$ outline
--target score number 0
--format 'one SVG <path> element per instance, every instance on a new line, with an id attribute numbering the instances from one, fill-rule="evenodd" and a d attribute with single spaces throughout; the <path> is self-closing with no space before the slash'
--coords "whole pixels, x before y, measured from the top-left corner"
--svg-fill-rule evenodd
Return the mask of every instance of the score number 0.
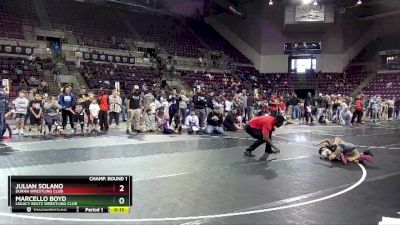
<path id="1" fill-rule="evenodd" d="M 126 202 L 125 201 L 124 197 L 120 197 L 118 201 L 120 202 L 118 203 L 122 205 Z M 119 185 L 119 192 L 124 192 L 124 185 Z"/>

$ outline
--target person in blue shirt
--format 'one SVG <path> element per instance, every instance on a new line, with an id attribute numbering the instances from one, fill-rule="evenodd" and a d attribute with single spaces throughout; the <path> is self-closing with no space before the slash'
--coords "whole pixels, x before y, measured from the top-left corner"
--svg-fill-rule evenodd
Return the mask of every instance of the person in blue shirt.
<path id="1" fill-rule="evenodd" d="M 72 130 L 74 130 L 74 119 L 73 121 L 74 111 L 75 107 L 77 98 L 76 95 L 71 92 L 71 87 L 69 86 L 65 86 L 63 90 L 63 91 L 59 97 L 59 103 L 62 107 L 62 125 L 64 130 L 66 129 L 67 121 L 67 117 L 69 121 L 69 122 L 71 126 Z"/>

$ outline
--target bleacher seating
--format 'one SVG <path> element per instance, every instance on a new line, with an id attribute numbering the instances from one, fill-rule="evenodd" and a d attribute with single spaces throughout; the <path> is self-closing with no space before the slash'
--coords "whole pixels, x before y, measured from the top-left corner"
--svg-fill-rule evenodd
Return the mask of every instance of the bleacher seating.
<path id="1" fill-rule="evenodd" d="M 32 1 L 30 0 L 13 0 L 14 4 L 18 4 L 19 6 L 20 11 L 19 15 L 21 19 L 22 24 L 25 25 L 33 26 L 34 27 L 39 26 L 40 23 L 39 20 L 37 13 Z"/>
<path id="2" fill-rule="evenodd" d="M 295 74 L 281 73 L 277 73 L 269 74 L 261 73 L 257 75 L 252 76 L 254 77 L 252 79 L 251 76 L 249 82 L 253 84 L 253 87 L 258 89 L 261 90 L 266 90 L 270 89 L 273 92 L 275 92 L 281 95 L 284 94 L 289 94 L 293 93 L 294 89 Z"/>
<path id="3" fill-rule="evenodd" d="M 55 0 L 47 0 L 46 2 L 47 12 L 54 28 L 65 30 L 69 30 L 81 40 L 81 44 L 83 43 L 88 46 L 93 46 L 107 48 L 120 48 L 123 38 L 130 37 L 131 35 L 124 26 L 115 10 L 110 8 L 97 5 L 73 1 Z M 114 36 L 115 41 L 112 40 Z"/>
<path id="4" fill-rule="evenodd" d="M 223 52 L 232 58 L 235 62 L 248 64 L 252 64 L 250 60 L 248 59 L 240 52 L 228 42 L 218 33 L 212 27 L 201 20 L 191 20 L 187 23 L 192 29 L 198 35 L 209 45 L 211 49 L 218 51 L 222 51 Z"/>
<path id="5" fill-rule="evenodd" d="M 169 54 L 174 55 L 198 58 L 202 56 L 200 49 L 206 47 L 201 44 L 199 37 L 203 39 L 213 50 L 221 51 L 228 55 L 233 61 L 241 63 L 252 64 L 249 60 L 221 36 L 210 26 L 199 20 L 194 20 L 187 24 L 182 23 L 181 19 L 165 15 L 154 15 L 138 12 L 129 12 L 109 7 L 77 1 L 53 0 L 45 0 L 45 9 L 54 28 L 57 29 L 71 31 L 77 37 L 79 44 L 96 47 L 121 49 L 128 50 L 129 48 L 125 41 L 128 38 L 144 40 L 158 43 L 161 47 L 165 48 Z M 19 39 L 23 39 L 22 25 L 38 26 L 40 24 L 33 0 L 0 0 L 0 36 Z M 123 20 L 128 17 L 136 32 L 132 32 Z M 136 0 L 136 4 L 153 5 L 151 1 Z M 127 15 L 123 18 L 119 16 L 123 14 Z M 192 30 L 188 27 L 191 26 Z"/>
<path id="6" fill-rule="evenodd" d="M 115 81 L 119 81 L 121 89 L 126 90 L 133 90 L 134 85 L 138 85 L 141 87 L 145 82 L 148 87 L 150 91 L 153 85 L 160 80 L 154 75 L 154 71 L 150 68 L 146 67 L 141 67 L 122 65 L 104 64 L 100 63 L 84 62 L 81 68 L 81 74 L 85 79 L 90 89 L 115 89 Z"/>
<path id="7" fill-rule="evenodd" d="M 15 97 L 18 91 L 22 90 L 26 90 L 30 87 L 34 87 L 39 85 L 30 83 L 29 81 L 32 77 L 39 81 L 44 78 L 42 71 L 38 68 L 38 64 L 34 62 L 30 62 L 27 58 L 13 57 L 0 56 L 0 71 L 1 79 L 9 79 L 11 84 L 10 97 Z M 41 65 L 50 63 L 47 59 L 42 61 Z"/>
<path id="8" fill-rule="evenodd" d="M 400 96 L 400 73 L 390 73 L 386 74 L 377 74 L 377 76 L 370 82 L 368 86 L 363 89 L 363 93 L 368 96 L 376 96 L 380 95 L 381 97 L 385 99 L 394 97 L 399 98 Z"/>
<path id="9" fill-rule="evenodd" d="M 190 87 L 195 88 L 195 85 L 202 85 L 208 89 L 206 90 L 212 90 L 216 91 L 221 90 L 234 90 L 237 88 L 236 87 L 240 86 L 240 80 L 230 74 L 221 73 L 217 73 L 197 71 L 190 71 L 188 72 L 182 72 L 182 78 Z M 210 77 L 211 74 L 211 79 Z"/>
<path id="10" fill-rule="evenodd" d="M 15 0 L 0 0 L 0 35 L 1 37 L 5 37 L 19 39 L 23 39 L 23 35 L 22 26 L 21 20 L 19 16 L 19 10 L 20 12 L 18 5 Z"/>
<path id="11" fill-rule="evenodd" d="M 130 21 L 134 26 L 140 36 L 138 38 L 148 42 L 158 42 L 162 47 L 166 48 L 167 52 L 172 55 L 176 54 L 180 56 L 193 57 L 199 57 L 200 55 L 199 48 L 203 48 L 203 47 L 197 37 L 179 20 L 173 17 L 164 15 L 162 16 L 153 15 L 141 13 L 135 13 L 131 12 L 127 15 L 130 19 Z"/>
<path id="12" fill-rule="evenodd" d="M 254 67 L 250 67 L 238 66 L 236 67 L 236 71 L 238 74 L 253 75 L 257 75 L 257 76 L 259 75 L 259 71 Z"/>
<path id="13" fill-rule="evenodd" d="M 347 74 L 345 75 L 341 73 L 323 73 L 325 74 L 321 74 L 317 75 L 316 80 L 320 93 L 327 94 L 334 94 L 349 95 L 354 91 L 367 76 L 367 74 L 365 73 L 361 73 Z"/>

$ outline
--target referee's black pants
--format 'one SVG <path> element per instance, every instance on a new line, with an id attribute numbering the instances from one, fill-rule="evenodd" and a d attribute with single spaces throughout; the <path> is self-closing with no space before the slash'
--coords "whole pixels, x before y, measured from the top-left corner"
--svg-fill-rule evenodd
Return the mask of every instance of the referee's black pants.
<path id="1" fill-rule="evenodd" d="M 251 128 L 248 124 L 245 129 L 248 134 L 254 138 L 257 139 L 254 143 L 247 148 L 246 151 L 251 152 L 264 143 L 266 144 L 265 148 L 265 152 L 268 153 L 273 153 L 272 147 L 268 142 L 267 144 L 263 138 L 262 130 L 260 129 Z M 272 130 L 269 134 L 269 138 L 271 139 L 272 134 Z"/>

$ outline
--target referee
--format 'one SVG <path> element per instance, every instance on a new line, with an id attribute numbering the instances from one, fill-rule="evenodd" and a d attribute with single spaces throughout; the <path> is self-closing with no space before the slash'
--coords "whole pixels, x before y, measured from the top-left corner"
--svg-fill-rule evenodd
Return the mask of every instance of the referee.
<path id="1" fill-rule="evenodd" d="M 250 157 L 256 157 L 252 152 L 254 150 L 265 142 L 266 144 L 265 148 L 265 152 L 259 160 L 262 161 L 266 161 L 268 157 L 271 153 L 280 153 L 280 149 L 272 143 L 271 137 L 272 133 L 275 129 L 275 127 L 279 127 L 283 125 L 284 121 L 284 116 L 279 115 L 275 117 L 271 116 L 265 116 L 257 117 L 249 121 L 249 122 L 245 129 L 248 134 L 254 138 L 257 139 L 252 145 L 248 147 L 244 153 L 245 156 Z"/>

